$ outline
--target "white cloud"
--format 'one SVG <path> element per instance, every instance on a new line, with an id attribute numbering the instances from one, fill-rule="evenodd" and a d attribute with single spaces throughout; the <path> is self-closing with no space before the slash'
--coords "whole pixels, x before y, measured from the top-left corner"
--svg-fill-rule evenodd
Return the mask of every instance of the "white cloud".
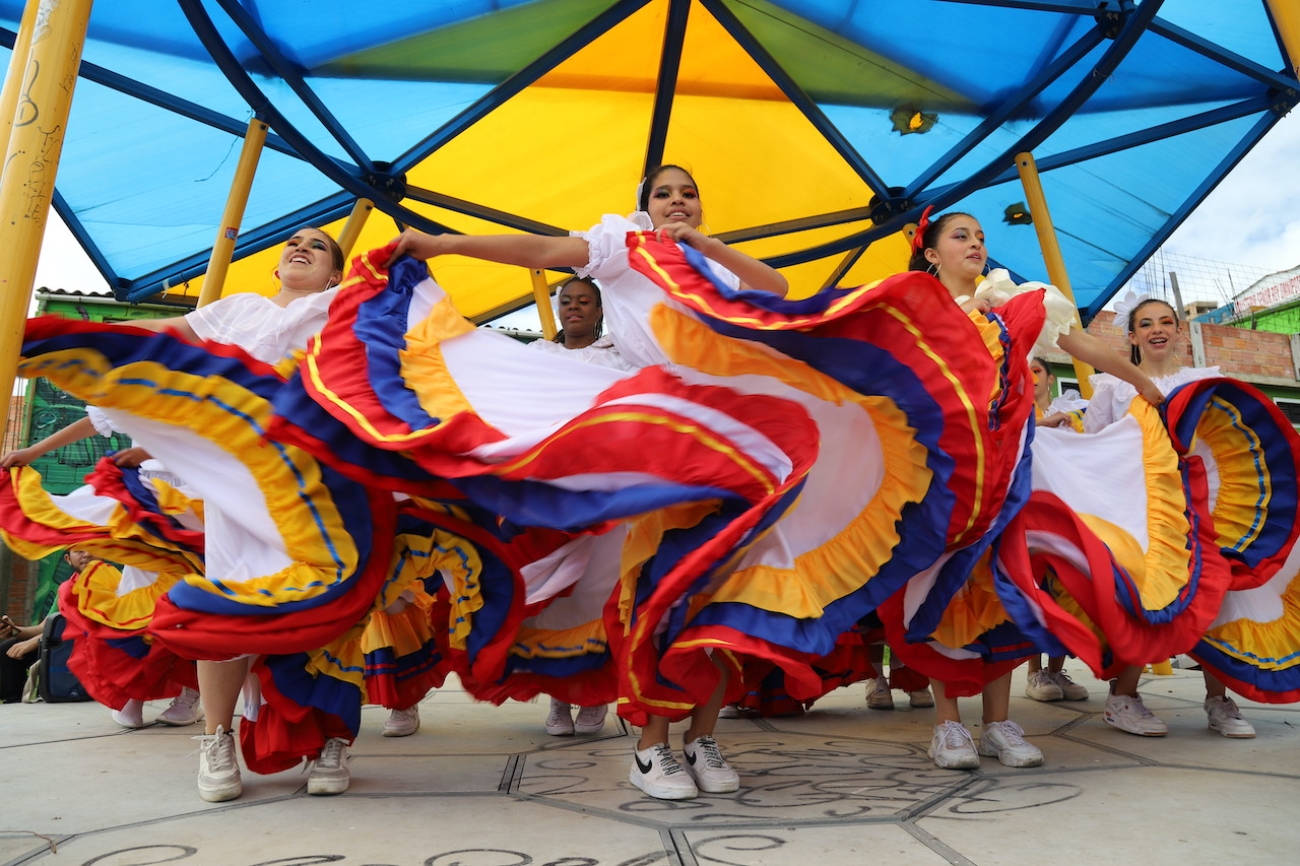
<path id="1" fill-rule="evenodd" d="M 1281 120 L 1238 164 L 1174 233 L 1163 247 L 1168 252 L 1271 270 L 1284 270 L 1300 264 L 1300 173 L 1297 166 L 1297 156 L 1300 152 L 1300 111 L 1294 111 Z"/>

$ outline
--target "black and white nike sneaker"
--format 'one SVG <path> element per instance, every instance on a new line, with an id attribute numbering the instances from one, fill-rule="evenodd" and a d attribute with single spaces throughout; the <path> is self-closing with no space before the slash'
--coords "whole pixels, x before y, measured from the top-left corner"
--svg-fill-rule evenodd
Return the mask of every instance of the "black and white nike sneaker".
<path id="1" fill-rule="evenodd" d="M 634 751 L 634 762 L 629 775 L 630 782 L 651 797 L 667 800 L 678 800 L 691 799 L 698 796 L 698 790 L 691 776 L 680 766 L 667 743 L 658 743 L 646 749 Z"/>
<path id="2" fill-rule="evenodd" d="M 736 792 L 739 787 L 739 776 L 721 755 L 717 742 L 712 736 L 705 735 L 685 744 L 684 751 L 687 769 L 701 792 L 715 794 Z"/>

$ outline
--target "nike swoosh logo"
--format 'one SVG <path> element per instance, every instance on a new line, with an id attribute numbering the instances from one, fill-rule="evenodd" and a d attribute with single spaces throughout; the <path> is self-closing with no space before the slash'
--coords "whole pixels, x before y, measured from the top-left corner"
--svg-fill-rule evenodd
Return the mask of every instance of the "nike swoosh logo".
<path id="1" fill-rule="evenodd" d="M 684 753 L 687 760 L 690 765 L 694 767 L 696 763 L 696 754 Z"/>
<path id="2" fill-rule="evenodd" d="M 653 764 L 649 762 L 643 763 L 638 754 L 634 754 L 634 760 L 638 768 L 643 775 L 647 775 L 652 771 Z"/>

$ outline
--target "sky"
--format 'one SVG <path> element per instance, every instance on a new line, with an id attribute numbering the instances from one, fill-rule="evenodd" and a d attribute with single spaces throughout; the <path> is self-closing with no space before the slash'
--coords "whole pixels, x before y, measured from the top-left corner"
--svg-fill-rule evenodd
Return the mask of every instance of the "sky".
<path id="1" fill-rule="evenodd" d="M 1171 236 L 1163 248 L 1165 252 L 1277 271 L 1300 265 L 1300 169 L 1297 164 L 1300 153 L 1300 108 L 1281 120 Z M 49 222 L 37 272 L 35 285 L 84 291 L 108 291 L 108 286 L 56 215 Z M 503 326 L 537 328 L 535 311 L 512 315 Z M 1186 302 L 1199 299 L 1185 296 Z"/>
<path id="2" fill-rule="evenodd" d="M 1300 264 L 1300 108 L 1284 118 L 1261 140 L 1165 243 L 1164 250 L 1191 256 L 1260 267 L 1275 271 L 1288 269 Z"/>

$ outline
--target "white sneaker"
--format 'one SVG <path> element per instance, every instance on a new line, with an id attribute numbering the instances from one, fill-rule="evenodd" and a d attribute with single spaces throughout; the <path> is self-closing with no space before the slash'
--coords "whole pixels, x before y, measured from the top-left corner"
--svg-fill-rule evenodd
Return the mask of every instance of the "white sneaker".
<path id="1" fill-rule="evenodd" d="M 1205 698 L 1204 706 L 1208 719 L 1208 727 L 1227 738 L 1254 738 L 1257 734 L 1252 724 L 1243 718 L 1234 700 L 1226 695 Z"/>
<path id="2" fill-rule="evenodd" d="M 866 688 L 866 703 L 869 709 L 886 710 L 894 710 L 894 704 L 887 677 L 882 676 L 868 681 Z"/>
<path id="3" fill-rule="evenodd" d="M 679 764 L 666 743 L 659 743 L 643 750 L 634 750 L 634 762 L 629 774 L 630 782 L 649 796 L 659 799 L 668 800 L 692 799 L 698 796 L 698 789 L 688 773 Z"/>
<path id="4" fill-rule="evenodd" d="M 978 768 L 980 764 L 979 755 L 969 731 L 959 722 L 949 720 L 936 725 L 928 753 L 938 767 L 949 769 L 969 769 Z"/>
<path id="5" fill-rule="evenodd" d="M 912 708 L 929 708 L 935 705 L 934 697 L 928 688 L 909 692 L 909 703 Z"/>
<path id="6" fill-rule="evenodd" d="M 552 697 L 548 716 L 545 724 L 546 732 L 553 736 L 570 736 L 574 734 L 575 730 L 572 717 L 572 709 L 570 704 Z"/>
<path id="7" fill-rule="evenodd" d="M 343 793 L 348 789 L 350 782 L 350 774 L 346 765 L 348 758 L 348 741 L 340 738 L 331 738 L 326 741 L 318 758 L 310 764 L 307 786 L 307 794 L 312 795 L 334 795 Z"/>
<path id="8" fill-rule="evenodd" d="M 1016 723 L 1009 720 L 986 723 L 979 741 L 978 750 L 981 755 L 996 757 L 1003 765 L 1011 767 L 1035 767 L 1043 764 L 1043 754 L 1039 749 L 1026 741 L 1023 736 L 1023 729 Z"/>
<path id="9" fill-rule="evenodd" d="M 1167 725 L 1148 710 L 1145 706 L 1140 695 L 1130 696 L 1111 693 L 1107 697 L 1103 718 L 1106 723 L 1120 730 L 1140 736 L 1159 737 L 1168 734 Z"/>
<path id="10" fill-rule="evenodd" d="M 725 704 L 720 708 L 718 716 L 721 719 L 735 719 L 741 717 L 741 708 L 736 704 Z"/>
<path id="11" fill-rule="evenodd" d="M 592 734 L 599 733 L 605 726 L 608 705 L 603 704 L 598 706 L 580 707 L 573 724 L 574 731 L 579 734 Z"/>
<path id="12" fill-rule="evenodd" d="M 235 753 L 236 746 L 233 734 L 219 726 L 215 734 L 195 737 L 200 743 L 199 755 L 200 760 L 197 784 L 200 796 L 206 802 L 220 802 L 235 799 L 242 794 L 240 772 Z"/>
<path id="13" fill-rule="evenodd" d="M 405 737 L 414 734 L 420 728 L 419 705 L 417 704 L 405 710 L 393 709 L 383 725 L 382 736 L 387 737 Z"/>
<path id="14" fill-rule="evenodd" d="M 1060 688 L 1065 701 L 1079 701 L 1088 700 L 1090 696 L 1088 688 L 1074 682 L 1064 670 L 1048 673 L 1053 682 Z"/>
<path id="15" fill-rule="evenodd" d="M 171 726 L 184 726 L 191 725 L 203 720 L 204 714 L 199 702 L 199 691 L 183 686 L 181 693 L 171 703 L 169 707 L 157 716 L 156 721 Z"/>
<path id="16" fill-rule="evenodd" d="M 111 716 L 114 722 L 123 727 L 131 729 L 137 729 L 143 727 L 145 723 L 142 716 L 143 702 L 139 700 L 131 699 L 119 710 L 111 710 Z"/>
<path id="17" fill-rule="evenodd" d="M 711 736 L 706 735 L 684 744 L 684 753 L 687 769 L 699 790 L 711 794 L 732 793 L 739 789 L 739 776 L 721 755 L 715 739 Z"/>
<path id="18" fill-rule="evenodd" d="M 1029 673 L 1025 693 L 1030 699 L 1042 702 L 1051 702 L 1061 700 L 1064 696 L 1062 688 L 1056 683 L 1048 671 L 1040 669 Z"/>

